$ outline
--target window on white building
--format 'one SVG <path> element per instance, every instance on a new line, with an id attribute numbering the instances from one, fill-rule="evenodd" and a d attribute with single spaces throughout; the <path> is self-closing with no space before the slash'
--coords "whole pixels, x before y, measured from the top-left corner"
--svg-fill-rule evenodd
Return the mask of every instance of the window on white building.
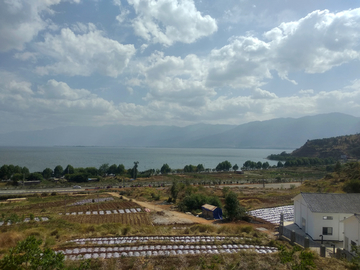
<path id="1" fill-rule="evenodd" d="M 322 229 L 323 233 L 321 234 L 326 235 L 332 235 L 333 233 L 333 228 L 331 227 L 323 227 Z"/>
<path id="2" fill-rule="evenodd" d="M 323 220 L 333 220 L 333 217 L 331 216 L 323 216 Z"/>

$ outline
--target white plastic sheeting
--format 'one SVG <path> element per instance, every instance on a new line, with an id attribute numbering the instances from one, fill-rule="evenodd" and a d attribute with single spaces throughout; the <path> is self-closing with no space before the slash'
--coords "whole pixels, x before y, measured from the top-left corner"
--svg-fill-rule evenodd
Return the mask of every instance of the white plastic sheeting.
<path id="1" fill-rule="evenodd" d="M 137 243 L 139 242 L 144 243 L 150 241 L 166 241 L 170 242 L 193 243 L 197 243 L 201 242 L 203 243 L 207 242 L 226 241 L 236 241 L 245 239 L 240 237 L 230 237 L 208 236 L 165 236 L 167 237 L 161 236 L 151 236 L 145 237 L 131 236 L 127 236 L 129 237 L 123 236 L 125 237 L 116 237 L 94 238 L 83 238 L 71 240 L 68 242 L 74 242 L 78 244 L 83 243 L 90 243 L 99 245 L 106 244 L 110 244 L 110 242 L 113 244 L 124 244 Z"/>
<path id="2" fill-rule="evenodd" d="M 108 214 L 112 214 L 112 213 L 116 214 L 121 213 L 119 214 L 129 213 L 133 213 L 142 212 L 141 208 L 137 208 L 135 209 L 126 209 L 112 210 L 108 210 L 92 211 L 86 211 L 85 214 L 88 215 L 92 215 L 90 214 L 96 215 L 100 214 L 101 215 Z M 66 215 L 82 215 L 85 213 L 83 212 L 72 212 L 70 213 L 66 213 Z M 62 215 L 62 213 L 59 213 L 59 215 Z"/>
<path id="3" fill-rule="evenodd" d="M 100 202 L 111 201 L 115 199 L 112 197 L 108 197 L 106 198 L 100 198 L 90 199 L 86 199 L 70 204 L 70 206 L 78 206 L 90 203 L 95 203 Z"/>
<path id="4" fill-rule="evenodd" d="M 261 218 L 274 224 L 279 224 L 280 222 L 280 214 L 283 213 L 284 215 L 284 221 L 293 221 L 294 219 L 294 206 L 292 205 L 287 205 L 289 206 L 284 206 L 272 208 L 266 208 L 254 210 L 250 211 L 249 214 L 255 217 Z"/>
<path id="5" fill-rule="evenodd" d="M 32 220 L 37 222 L 44 221 L 49 221 L 49 218 L 47 217 L 36 217 Z M 6 220 L 8 221 L 0 221 L 0 226 L 7 225 L 12 225 L 12 224 L 11 220 Z M 25 222 L 26 223 L 30 222 L 30 218 L 26 218 L 21 222 Z M 19 222 L 15 223 L 18 224 L 18 223 Z"/>

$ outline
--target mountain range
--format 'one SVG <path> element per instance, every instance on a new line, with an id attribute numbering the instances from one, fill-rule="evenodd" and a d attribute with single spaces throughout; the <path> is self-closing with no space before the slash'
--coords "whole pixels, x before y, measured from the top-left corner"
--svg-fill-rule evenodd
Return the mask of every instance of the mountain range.
<path id="1" fill-rule="evenodd" d="M 280 149 L 294 149 L 300 147 L 308 140 L 339 136 L 360 133 L 360 118 L 340 113 L 331 113 L 297 118 L 280 118 L 264 121 L 256 121 L 237 126 L 231 125 L 221 125 L 197 124 L 184 127 L 170 126 L 146 126 L 112 125 L 100 127 L 65 127 L 43 130 L 15 132 L 0 134 L 0 146 L 110 146 L 133 147 L 143 147 L 216 148 L 247 148 Z"/>

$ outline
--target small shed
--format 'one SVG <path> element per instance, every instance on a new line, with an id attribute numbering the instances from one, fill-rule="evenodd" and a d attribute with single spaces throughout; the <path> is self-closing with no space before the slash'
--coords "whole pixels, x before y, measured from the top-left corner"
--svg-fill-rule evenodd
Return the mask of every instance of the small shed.
<path id="1" fill-rule="evenodd" d="M 203 206 L 202 204 L 202 213 L 203 217 L 207 218 L 216 219 L 222 219 L 222 209 L 212 205 L 208 204 L 204 204 Z"/>

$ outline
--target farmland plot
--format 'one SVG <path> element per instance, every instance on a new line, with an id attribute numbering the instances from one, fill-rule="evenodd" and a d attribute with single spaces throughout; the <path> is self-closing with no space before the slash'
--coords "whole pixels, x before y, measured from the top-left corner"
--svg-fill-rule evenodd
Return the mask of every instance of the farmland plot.
<path id="1" fill-rule="evenodd" d="M 86 223 L 91 224 L 118 223 L 122 224 L 135 225 L 151 225 L 151 222 L 148 213 L 144 212 L 140 212 L 142 213 L 121 214 L 117 214 L 95 215 L 63 215 L 62 218 L 68 221 L 82 224 Z"/>
<path id="2" fill-rule="evenodd" d="M 86 238 L 72 240 L 71 242 L 81 246 L 68 248 L 55 251 L 58 253 L 63 253 L 66 259 L 71 260 L 97 258 L 119 258 L 125 256 L 135 257 L 142 256 L 168 256 L 191 255 L 233 253 L 248 251 L 249 252 L 256 252 L 262 254 L 269 254 L 279 251 L 276 247 L 258 245 L 244 244 L 244 238 L 240 237 L 225 237 L 203 236 L 170 236 L 172 237 L 156 236 L 133 237 L 128 237 Z M 166 244 L 162 241 L 171 241 L 171 244 Z M 180 242 L 175 244 L 174 242 Z M 150 241 L 150 243 L 145 242 Z"/>
<path id="3" fill-rule="evenodd" d="M 69 207 L 67 210 L 69 212 L 74 212 L 101 211 L 123 209 L 139 208 L 139 205 L 133 202 L 126 201 L 123 201 L 119 202 L 112 202 L 96 203 L 92 203 L 84 205 L 76 206 Z"/>

